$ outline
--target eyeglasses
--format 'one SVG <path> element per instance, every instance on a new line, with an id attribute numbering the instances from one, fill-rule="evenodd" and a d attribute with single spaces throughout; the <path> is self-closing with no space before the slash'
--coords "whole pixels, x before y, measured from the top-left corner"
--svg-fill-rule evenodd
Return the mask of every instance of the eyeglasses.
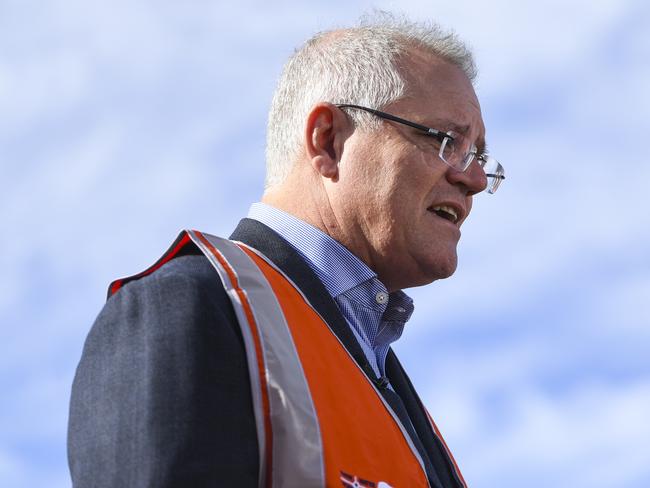
<path id="1" fill-rule="evenodd" d="M 347 104 L 338 104 L 337 107 L 344 109 L 356 109 L 365 111 L 381 118 L 417 129 L 426 135 L 437 139 L 438 143 L 436 147 L 440 159 L 449 166 L 464 173 L 475 158 L 483 170 L 488 180 L 486 191 L 490 194 L 495 193 L 504 178 L 505 180 L 504 169 L 500 163 L 494 158 L 485 153 L 479 154 L 476 146 L 461 134 L 453 131 L 444 132 L 377 110 L 357 105 Z"/>

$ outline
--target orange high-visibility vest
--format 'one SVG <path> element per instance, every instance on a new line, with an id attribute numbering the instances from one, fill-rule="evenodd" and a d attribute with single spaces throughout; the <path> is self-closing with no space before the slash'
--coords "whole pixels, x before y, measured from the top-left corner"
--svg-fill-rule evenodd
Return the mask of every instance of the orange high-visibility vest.
<path id="1" fill-rule="evenodd" d="M 170 252 L 144 274 L 151 272 L 164 264 L 180 249 L 191 241 L 203 252 L 216 270 L 233 305 L 243 336 L 248 364 L 258 440 L 260 465 L 259 487 L 339 487 L 344 486 L 409 488 L 429 486 L 421 457 L 400 421 L 376 388 L 329 327 L 289 278 L 264 256 L 246 245 L 194 231 L 188 231 L 182 234 Z M 110 293 L 114 293 L 123 283 L 119 281 L 112 285 Z M 463 479 L 449 452 L 458 479 Z M 429 416 L 434 432 L 442 439 Z"/>

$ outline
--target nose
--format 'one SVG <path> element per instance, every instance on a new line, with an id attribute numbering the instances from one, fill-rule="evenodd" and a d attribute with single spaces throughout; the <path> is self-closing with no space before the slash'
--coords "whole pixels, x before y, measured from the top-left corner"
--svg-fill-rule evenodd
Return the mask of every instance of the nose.
<path id="1" fill-rule="evenodd" d="M 487 185 L 487 178 L 485 172 L 475 159 L 464 172 L 449 167 L 446 174 L 447 179 L 451 184 L 459 186 L 463 188 L 468 196 L 476 194 L 486 189 Z"/>

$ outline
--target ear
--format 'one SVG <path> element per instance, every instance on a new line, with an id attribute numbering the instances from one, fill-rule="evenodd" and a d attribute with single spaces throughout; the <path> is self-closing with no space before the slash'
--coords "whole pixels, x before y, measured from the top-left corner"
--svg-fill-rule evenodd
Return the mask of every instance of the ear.
<path id="1" fill-rule="evenodd" d="M 338 165 L 342 156 L 344 143 L 351 132 L 351 123 L 342 110 L 330 103 L 322 102 L 313 106 L 307 117 L 304 138 L 306 152 L 312 166 L 322 177 L 332 179 L 335 183 L 338 179 Z"/>

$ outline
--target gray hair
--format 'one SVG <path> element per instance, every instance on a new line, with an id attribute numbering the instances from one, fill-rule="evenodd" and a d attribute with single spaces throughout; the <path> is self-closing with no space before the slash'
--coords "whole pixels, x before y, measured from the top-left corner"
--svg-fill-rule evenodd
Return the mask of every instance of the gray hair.
<path id="1" fill-rule="evenodd" d="M 346 103 L 380 109 L 404 96 L 408 88 L 406 79 L 397 61 L 413 49 L 422 49 L 461 68 L 472 83 L 476 77 L 476 67 L 471 51 L 453 32 L 445 30 L 435 23 L 415 23 L 381 11 L 371 18 L 362 19 L 358 27 L 320 32 L 310 39 L 292 55 L 285 65 L 273 98 L 269 114 L 267 130 L 266 160 L 267 168 L 265 187 L 269 188 L 282 183 L 289 173 L 301 149 L 305 121 L 310 110 L 317 102 Z M 357 127 L 376 129 L 380 122 L 364 111 L 351 111 L 349 115 Z"/>

